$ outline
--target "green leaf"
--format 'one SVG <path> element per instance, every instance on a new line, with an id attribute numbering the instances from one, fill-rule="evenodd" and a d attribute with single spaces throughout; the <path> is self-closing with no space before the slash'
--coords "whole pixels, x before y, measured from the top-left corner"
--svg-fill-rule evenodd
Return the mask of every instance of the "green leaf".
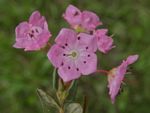
<path id="1" fill-rule="evenodd" d="M 73 101 L 75 98 L 77 93 L 78 85 L 77 80 L 74 80 L 68 90 L 69 95 L 68 99 L 71 101 Z"/>
<path id="2" fill-rule="evenodd" d="M 52 107 L 59 108 L 59 106 L 53 97 L 48 94 L 42 90 L 41 89 L 37 89 L 37 92 L 41 100 L 42 99 L 43 100 L 45 104 Z"/>
<path id="3" fill-rule="evenodd" d="M 83 113 L 83 110 L 80 104 L 78 103 L 73 103 L 69 104 L 66 106 L 65 113 Z"/>

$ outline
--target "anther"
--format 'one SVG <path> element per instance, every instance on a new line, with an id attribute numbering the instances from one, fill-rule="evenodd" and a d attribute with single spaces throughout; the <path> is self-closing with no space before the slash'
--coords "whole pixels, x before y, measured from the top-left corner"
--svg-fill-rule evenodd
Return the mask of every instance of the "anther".
<path id="1" fill-rule="evenodd" d="M 77 16 L 79 13 L 76 11 L 74 14 L 74 16 Z"/>
<path id="2" fill-rule="evenodd" d="M 80 36 L 79 35 L 78 40 L 80 40 Z"/>
<path id="3" fill-rule="evenodd" d="M 66 44 L 65 42 L 65 46 L 68 46 L 67 42 Z"/>
<path id="4" fill-rule="evenodd" d="M 68 65 L 68 69 L 71 69 L 70 65 L 69 67 Z"/>
<path id="5" fill-rule="evenodd" d="M 62 66 L 65 64 L 62 62 L 61 65 Z"/>

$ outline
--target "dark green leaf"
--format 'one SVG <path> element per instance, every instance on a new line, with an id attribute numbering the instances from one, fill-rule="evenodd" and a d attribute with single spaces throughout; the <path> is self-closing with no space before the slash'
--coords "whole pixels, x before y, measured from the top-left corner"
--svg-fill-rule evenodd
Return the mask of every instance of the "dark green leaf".
<path id="1" fill-rule="evenodd" d="M 52 97 L 42 90 L 41 89 L 37 89 L 37 92 L 40 97 L 44 102 L 46 105 L 51 106 L 57 108 L 59 108 L 59 106 L 53 97 Z"/>

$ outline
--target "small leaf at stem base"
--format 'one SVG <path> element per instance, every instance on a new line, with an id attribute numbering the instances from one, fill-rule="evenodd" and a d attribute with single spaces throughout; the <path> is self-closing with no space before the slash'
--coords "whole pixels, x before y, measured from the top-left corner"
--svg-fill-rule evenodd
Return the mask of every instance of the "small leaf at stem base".
<path id="1" fill-rule="evenodd" d="M 83 113 L 83 110 L 80 104 L 78 103 L 70 103 L 72 104 L 67 104 L 69 105 L 65 106 L 66 110 L 65 108 L 65 113 Z"/>

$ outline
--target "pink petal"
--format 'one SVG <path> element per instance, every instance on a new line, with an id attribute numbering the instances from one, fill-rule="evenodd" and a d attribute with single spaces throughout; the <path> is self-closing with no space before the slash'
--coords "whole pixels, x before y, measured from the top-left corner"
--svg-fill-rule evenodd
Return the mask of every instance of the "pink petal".
<path id="1" fill-rule="evenodd" d="M 90 51 L 95 52 L 97 49 L 96 39 L 94 35 L 90 35 L 85 33 L 81 33 L 77 36 L 78 40 L 78 48 L 86 49 L 84 50 L 86 51 Z"/>
<path id="2" fill-rule="evenodd" d="M 29 20 L 29 24 L 32 24 L 33 26 L 37 25 L 35 26 L 39 26 L 43 28 L 44 28 L 44 24 L 46 21 L 44 16 L 41 16 L 40 12 L 38 11 L 34 11 L 30 17 Z"/>
<path id="3" fill-rule="evenodd" d="M 13 47 L 18 48 L 25 48 L 25 51 L 38 50 L 39 50 L 40 47 L 39 46 L 36 41 L 32 39 L 27 39 L 26 37 L 24 38 L 18 38 L 16 42 L 13 46 Z"/>
<path id="4" fill-rule="evenodd" d="M 128 64 L 131 64 L 135 62 L 136 60 L 137 62 L 137 60 L 139 56 L 140 55 L 130 55 L 127 59 Z"/>
<path id="5" fill-rule="evenodd" d="M 109 94 L 111 98 L 112 103 L 116 102 L 115 101 L 115 99 L 120 89 L 120 87 L 122 83 L 122 81 L 119 81 L 121 80 L 116 77 L 115 80 L 110 83 L 109 88 Z"/>
<path id="6" fill-rule="evenodd" d="M 67 43 L 67 45 L 71 45 L 75 43 L 76 39 L 76 32 L 70 29 L 64 28 L 62 28 L 55 40 L 56 43 L 62 46 L 65 46 Z"/>
<path id="7" fill-rule="evenodd" d="M 121 76 L 122 76 L 126 73 L 128 65 L 132 64 L 133 63 L 138 59 L 138 55 L 130 55 L 127 59 L 122 62 L 120 66 L 118 66 L 118 72 L 120 75 Z M 123 78 L 122 77 L 122 79 L 123 79 Z"/>
<path id="8" fill-rule="evenodd" d="M 107 53 L 109 51 L 114 47 L 113 44 L 113 39 L 110 37 L 106 35 L 107 31 L 107 29 L 103 29 L 101 30 L 97 30 L 95 36 L 96 34 L 97 40 L 97 44 L 99 51 L 104 52 L 102 53 Z"/>
<path id="9" fill-rule="evenodd" d="M 28 33 L 29 28 L 29 24 L 26 22 L 22 22 L 16 27 L 15 31 L 16 35 L 16 41 L 21 38 L 25 38 L 26 36 L 27 31 Z"/>
<path id="10" fill-rule="evenodd" d="M 66 10 L 64 14 L 63 15 L 64 19 L 73 27 L 80 24 L 81 22 L 81 11 L 79 9 L 72 5 L 69 5 Z"/>
<path id="11" fill-rule="evenodd" d="M 98 40 L 98 47 L 99 51 L 104 52 L 102 53 L 107 53 L 109 51 L 113 48 L 113 39 L 111 37 L 103 36 L 102 38 Z"/>
<path id="12" fill-rule="evenodd" d="M 108 29 L 99 29 L 97 30 L 96 31 L 96 35 L 101 36 L 106 35 L 108 33 Z"/>
<path id="13" fill-rule="evenodd" d="M 46 31 L 44 31 L 39 35 L 37 36 L 37 40 L 36 40 L 38 45 L 41 47 L 44 47 L 47 43 L 49 39 L 51 36 L 50 32 Z"/>
<path id="14" fill-rule="evenodd" d="M 13 46 L 15 48 L 24 48 L 24 47 L 20 42 L 16 42 Z"/>
<path id="15" fill-rule="evenodd" d="M 64 55 L 63 57 L 64 50 L 65 49 L 63 49 L 56 44 L 54 45 L 50 48 L 50 49 L 47 54 L 48 58 L 55 67 L 57 67 L 61 66 L 64 60 Z"/>
<path id="16" fill-rule="evenodd" d="M 88 11 L 83 11 L 82 14 L 82 23 L 81 23 L 84 28 L 88 30 L 94 30 L 98 25 L 102 25 L 102 22 L 100 22 L 99 18 L 95 13 Z"/>
<path id="17" fill-rule="evenodd" d="M 67 61 L 69 62 L 64 62 L 64 65 L 60 67 L 59 66 L 58 72 L 59 76 L 63 79 L 64 82 L 68 82 L 75 79 L 79 78 L 81 75 L 80 71 L 78 69 L 75 65 L 73 61 Z"/>
<path id="18" fill-rule="evenodd" d="M 24 50 L 27 51 L 40 50 L 41 46 L 40 48 L 39 43 L 38 45 L 36 41 L 32 41 L 32 45 L 31 43 L 28 43 L 28 44 L 25 48 Z"/>
<path id="19" fill-rule="evenodd" d="M 97 67 L 97 57 L 94 53 L 90 53 L 86 52 L 84 54 L 83 52 L 80 56 L 80 57 L 76 62 L 76 64 L 80 71 L 83 75 L 87 75 L 91 74 L 96 71 Z"/>

